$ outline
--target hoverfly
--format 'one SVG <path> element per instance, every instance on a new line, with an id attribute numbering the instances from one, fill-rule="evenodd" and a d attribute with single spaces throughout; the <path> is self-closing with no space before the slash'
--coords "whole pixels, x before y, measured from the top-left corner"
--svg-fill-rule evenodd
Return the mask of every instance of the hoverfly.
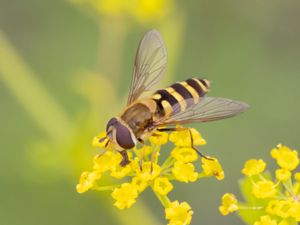
<path id="1" fill-rule="evenodd" d="M 178 82 L 164 89 L 158 90 L 148 97 L 142 97 L 142 94 L 147 91 L 151 91 L 155 85 L 160 81 L 165 71 L 167 62 L 167 55 L 165 46 L 161 36 L 157 30 L 150 30 L 144 36 L 140 42 L 138 47 L 134 64 L 133 75 L 129 94 L 126 108 L 119 115 L 112 118 L 107 124 L 106 130 L 107 136 L 99 141 L 107 140 L 106 146 L 110 143 L 113 148 L 120 152 L 123 158 L 121 165 L 124 166 L 129 163 L 127 152 L 128 149 L 132 149 L 138 142 L 143 144 L 145 140 L 158 131 L 176 130 L 176 128 L 171 128 L 170 125 L 184 124 L 198 122 L 204 122 L 213 121 L 235 116 L 246 110 L 248 106 L 246 103 L 218 97 L 205 97 L 210 87 L 210 83 L 208 80 L 199 78 L 191 78 L 184 81 Z"/>

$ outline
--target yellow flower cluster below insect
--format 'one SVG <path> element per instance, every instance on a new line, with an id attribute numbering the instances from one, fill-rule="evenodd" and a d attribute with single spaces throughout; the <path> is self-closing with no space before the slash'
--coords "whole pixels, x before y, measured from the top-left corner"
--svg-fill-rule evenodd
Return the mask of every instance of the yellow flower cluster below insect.
<path id="1" fill-rule="evenodd" d="M 130 163 L 124 167 L 120 166 L 122 158 L 121 154 L 110 147 L 104 150 L 102 154 L 95 156 L 93 170 L 83 172 L 80 177 L 79 183 L 76 188 L 78 193 L 82 193 L 89 190 L 112 191 L 111 196 L 115 201 L 114 205 L 119 209 L 123 209 L 132 207 L 141 193 L 147 188 L 151 188 L 154 193 L 165 209 L 165 215 L 170 225 L 190 224 L 193 212 L 189 204 L 185 202 L 172 201 L 168 198 L 168 194 L 174 189 L 173 181 L 177 181 L 187 183 L 196 181 L 201 178 L 210 177 L 214 176 L 221 181 L 224 177 L 224 173 L 220 164 L 216 158 L 208 159 L 202 158 L 198 161 L 198 154 L 191 145 L 200 146 L 206 144 L 200 133 L 194 129 L 189 130 L 175 131 L 170 134 L 163 132 L 158 132 L 149 139 L 149 143 L 140 148 L 136 148 L 128 152 Z M 93 146 L 104 148 L 107 141 L 98 142 L 106 136 L 105 131 L 93 139 Z M 160 152 L 163 146 L 169 142 L 174 143 L 171 152 L 165 146 L 163 151 L 169 152 L 169 155 L 164 159 L 160 156 Z M 117 185 L 115 179 L 120 180 Z M 108 185 L 102 185 L 110 182 L 112 182 Z M 198 168 L 203 168 L 198 171 Z"/>
<path id="2" fill-rule="evenodd" d="M 267 173 L 263 174 L 267 164 L 261 159 L 251 159 L 246 162 L 241 172 L 250 180 L 250 190 L 246 190 L 254 197 L 249 203 L 239 202 L 233 194 L 227 193 L 222 197 L 222 204 L 219 208 L 220 212 L 224 215 L 240 210 L 254 210 L 260 215 L 254 225 L 296 225 L 300 220 L 300 172 L 293 172 L 299 164 L 298 152 L 289 148 L 289 147 L 279 144 L 277 147 L 271 150 L 271 155 L 276 161 L 279 167 L 275 172 L 275 181 L 271 179 Z"/>

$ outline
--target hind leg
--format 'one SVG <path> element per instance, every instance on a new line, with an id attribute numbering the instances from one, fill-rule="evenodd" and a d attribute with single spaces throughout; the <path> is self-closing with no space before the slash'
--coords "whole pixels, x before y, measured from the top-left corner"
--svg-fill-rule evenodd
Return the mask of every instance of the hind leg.
<path id="1" fill-rule="evenodd" d="M 207 156 L 199 151 L 194 145 L 194 141 L 192 133 L 190 128 L 180 127 L 177 127 L 173 128 L 161 128 L 156 130 L 164 132 L 165 131 L 184 131 L 188 130 L 189 131 L 189 135 L 191 140 L 191 148 L 195 150 L 199 156 L 203 157 L 204 158 L 210 160 L 214 160 L 211 157 Z"/>

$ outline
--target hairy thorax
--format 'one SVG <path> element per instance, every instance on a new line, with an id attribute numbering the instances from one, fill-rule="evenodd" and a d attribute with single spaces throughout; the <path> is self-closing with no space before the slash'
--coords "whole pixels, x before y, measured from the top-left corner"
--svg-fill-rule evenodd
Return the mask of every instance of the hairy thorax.
<path id="1" fill-rule="evenodd" d="M 135 103 L 131 105 L 126 109 L 125 110 L 120 117 L 126 124 L 130 127 L 137 138 L 144 139 L 145 133 L 150 132 L 153 130 L 154 115 L 156 106 L 152 100 L 148 100 L 150 101 L 140 101 Z"/>

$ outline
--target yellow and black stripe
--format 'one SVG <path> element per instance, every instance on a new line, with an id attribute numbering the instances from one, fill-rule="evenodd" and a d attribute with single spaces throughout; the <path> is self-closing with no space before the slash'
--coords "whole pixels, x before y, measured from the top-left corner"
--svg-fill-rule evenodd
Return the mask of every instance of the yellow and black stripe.
<path id="1" fill-rule="evenodd" d="M 161 116 L 167 116 L 175 114 L 179 112 L 185 111 L 187 109 L 191 106 L 198 103 L 200 98 L 202 97 L 209 91 L 210 85 L 209 81 L 205 79 L 193 78 L 180 82 L 178 82 L 164 89 L 160 89 L 153 94 L 151 98 L 157 103 L 157 114 Z"/>

